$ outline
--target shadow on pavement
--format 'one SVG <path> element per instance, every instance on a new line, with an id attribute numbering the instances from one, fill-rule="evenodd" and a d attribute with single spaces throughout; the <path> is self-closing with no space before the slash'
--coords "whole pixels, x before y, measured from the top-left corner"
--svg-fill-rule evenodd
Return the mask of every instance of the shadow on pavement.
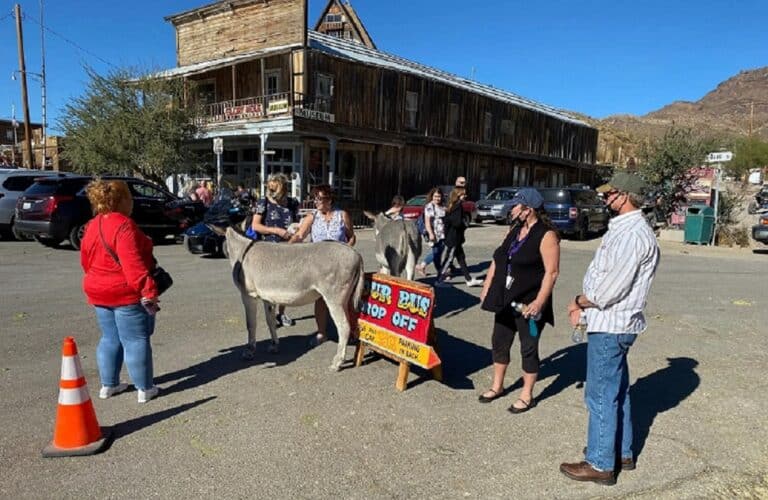
<path id="1" fill-rule="evenodd" d="M 194 402 L 188 403 L 147 415 L 146 415 L 117 424 L 112 427 L 114 434 L 114 439 L 119 439 L 164 420 L 206 403 L 216 398 L 214 395 Z M 161 396 L 167 391 L 163 391 Z"/>
<path id="2" fill-rule="evenodd" d="M 667 358 L 668 366 L 637 380 L 632 386 L 630 391 L 634 436 L 633 446 L 636 457 L 641 454 L 653 423 L 657 415 L 677 406 L 696 390 L 700 383 L 700 378 L 695 369 L 699 363 L 694 359 L 686 357 Z"/>
<path id="3" fill-rule="evenodd" d="M 296 360 L 310 350 L 308 343 L 308 335 L 293 335 L 280 338 L 280 351 L 276 353 L 267 353 L 267 347 L 272 340 L 259 341 L 257 345 L 254 359 L 246 360 L 241 357 L 245 346 L 235 346 L 219 351 L 219 354 L 205 361 L 174 372 L 164 374 L 155 378 L 155 383 L 159 385 L 174 381 L 178 382 L 162 390 L 162 394 L 170 394 L 201 386 L 227 375 L 262 364 L 267 364 L 273 367 L 287 364 Z"/>
<path id="4" fill-rule="evenodd" d="M 481 346 L 452 335 L 441 329 L 437 329 L 438 347 L 438 353 L 443 365 L 443 383 L 452 389 L 475 389 L 474 384 L 470 378 L 471 375 L 491 365 L 491 352 L 489 348 Z"/>

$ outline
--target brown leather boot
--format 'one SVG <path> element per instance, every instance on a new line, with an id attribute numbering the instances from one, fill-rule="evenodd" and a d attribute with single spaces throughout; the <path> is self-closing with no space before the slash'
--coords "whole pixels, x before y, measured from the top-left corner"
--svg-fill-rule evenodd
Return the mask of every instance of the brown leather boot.
<path id="1" fill-rule="evenodd" d="M 613 471 L 599 471 L 593 468 L 589 463 L 584 461 L 577 463 L 564 463 L 560 465 L 560 471 L 571 479 L 578 481 L 586 481 L 606 485 L 615 485 L 616 479 Z"/>

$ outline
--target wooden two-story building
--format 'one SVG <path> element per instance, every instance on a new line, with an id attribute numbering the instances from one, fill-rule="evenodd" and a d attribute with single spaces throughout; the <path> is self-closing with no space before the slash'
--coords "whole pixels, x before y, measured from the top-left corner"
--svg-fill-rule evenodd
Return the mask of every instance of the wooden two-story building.
<path id="1" fill-rule="evenodd" d="M 307 28 L 307 0 L 230 0 L 220 1 L 166 18 L 176 27 L 178 67 L 157 74 L 163 78 L 181 77 L 189 82 L 188 103 L 199 106 L 201 139 L 194 146 L 204 154 L 211 150 L 213 137 L 224 137 L 224 176 L 258 186 L 263 176 L 278 170 L 292 175 L 303 198 L 312 185 L 328 182 L 338 188 L 342 203 L 351 208 L 380 208 L 386 206 L 394 193 L 409 196 L 425 192 L 433 185 L 452 183 L 457 175 L 467 176 L 471 196 L 477 197 L 499 185 L 557 185 L 592 181 L 597 143 L 597 130 L 555 108 L 376 49 L 367 31 L 350 5 L 331 0 L 312 31 Z"/>

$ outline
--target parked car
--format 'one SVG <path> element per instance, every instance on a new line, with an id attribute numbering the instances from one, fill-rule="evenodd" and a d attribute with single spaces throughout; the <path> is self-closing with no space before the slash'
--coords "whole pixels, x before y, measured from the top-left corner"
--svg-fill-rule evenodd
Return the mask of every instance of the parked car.
<path id="1" fill-rule="evenodd" d="M 413 197 L 406 201 L 406 203 L 401 212 L 404 219 L 411 220 L 416 220 L 422 215 L 426 201 L 427 194 L 421 194 Z M 467 227 L 470 225 L 471 221 L 475 220 L 477 216 L 476 203 L 470 200 L 466 200 L 461 204 L 464 212 L 464 220 Z M 444 201 L 447 201 L 447 194 L 444 193 Z"/>
<path id="2" fill-rule="evenodd" d="M 520 188 L 510 186 L 508 187 L 500 187 L 493 190 L 484 198 L 477 202 L 477 212 L 476 221 L 481 222 L 487 220 L 491 220 L 497 223 L 504 223 L 508 220 L 508 216 L 512 206 L 511 201 L 514 195 Z"/>
<path id="3" fill-rule="evenodd" d="M 764 244 L 768 244 L 768 214 L 762 214 L 758 220 L 758 224 L 754 225 L 752 228 L 752 236 L 754 240 Z"/>
<path id="4" fill-rule="evenodd" d="M 42 244 L 53 247 L 68 239 L 74 248 L 79 249 L 86 223 L 94 216 L 85 192 L 85 188 L 92 178 L 88 176 L 38 178 L 23 194 L 18 200 L 16 210 L 16 222 L 17 230 L 31 235 Z M 196 213 L 202 214 L 202 203 L 181 200 L 156 184 L 133 177 L 103 176 L 102 180 L 119 179 L 127 182 L 133 196 L 134 206 L 131 216 L 147 235 L 158 240 L 169 235 L 177 236 L 188 227 Z"/>
<path id="5" fill-rule="evenodd" d="M 607 229 L 609 218 L 609 211 L 595 190 L 576 187 L 565 187 L 561 188 L 538 188 L 545 202 L 544 207 L 558 230 L 564 234 L 573 236 L 581 240 L 587 239 L 589 232 L 601 232 Z"/>
<path id="6" fill-rule="evenodd" d="M 749 214 L 755 214 L 761 212 L 768 211 L 768 186 L 764 186 L 754 195 L 754 199 L 749 202 L 747 210 Z"/>
<path id="7" fill-rule="evenodd" d="M 8 169 L 4 168 L 0 170 L 0 232 L 4 239 L 16 238 L 20 240 L 25 238 L 23 234 L 17 231 L 15 224 L 15 210 L 18 199 L 24 191 L 32 185 L 36 178 L 51 176 L 64 176 L 67 174 L 52 171 L 48 171 L 21 169 Z"/>
<path id="8" fill-rule="evenodd" d="M 191 254 L 201 254 L 228 257 L 225 242 L 225 235 L 227 227 L 240 223 L 248 217 L 251 211 L 250 203 L 234 196 L 230 189 L 223 189 L 209 209 L 205 213 L 202 221 L 192 226 L 184 232 L 184 246 Z"/>

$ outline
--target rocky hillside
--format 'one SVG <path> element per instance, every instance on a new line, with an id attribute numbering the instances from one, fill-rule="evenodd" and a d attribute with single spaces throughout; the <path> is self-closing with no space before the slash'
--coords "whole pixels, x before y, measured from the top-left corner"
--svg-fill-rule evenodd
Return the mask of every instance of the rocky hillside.
<path id="1" fill-rule="evenodd" d="M 768 66 L 743 72 L 721 83 L 713 90 L 696 102 L 678 101 L 643 116 L 623 115 L 616 115 L 600 120 L 579 116 L 600 130 L 598 157 L 599 163 L 624 164 L 635 155 L 640 144 L 648 139 L 662 135 L 670 126 L 675 125 L 693 128 L 706 136 L 746 136 L 752 130 L 753 134 L 768 141 Z"/>

